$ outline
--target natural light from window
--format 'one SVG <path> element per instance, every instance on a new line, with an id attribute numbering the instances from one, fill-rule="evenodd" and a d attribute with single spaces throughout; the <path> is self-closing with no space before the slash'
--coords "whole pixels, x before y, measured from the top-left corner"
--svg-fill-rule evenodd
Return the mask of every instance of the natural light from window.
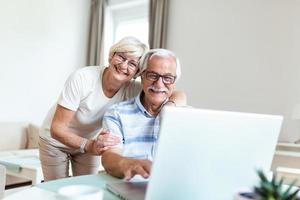
<path id="1" fill-rule="evenodd" d="M 122 22 L 117 25 L 115 35 L 115 42 L 120 40 L 122 38 L 128 36 L 133 36 L 137 38 L 144 43 L 148 44 L 148 19 L 146 18 L 142 19 L 126 21 Z"/>
<path id="2" fill-rule="evenodd" d="M 108 56 L 109 50 L 111 46 L 122 38 L 128 36 L 132 36 L 138 38 L 142 42 L 148 45 L 148 40 L 149 20 L 148 16 L 149 10 L 149 0 L 133 0 L 129 1 L 123 0 L 108 0 L 108 5 L 106 9 L 104 34 L 103 58 L 102 64 L 107 65 L 108 63 Z"/>

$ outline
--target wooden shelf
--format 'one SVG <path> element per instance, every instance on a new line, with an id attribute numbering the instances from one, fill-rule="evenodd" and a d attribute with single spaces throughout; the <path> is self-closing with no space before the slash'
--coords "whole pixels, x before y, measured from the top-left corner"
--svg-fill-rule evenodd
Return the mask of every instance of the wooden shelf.
<path id="1" fill-rule="evenodd" d="M 281 151 L 289 151 L 296 152 L 300 152 L 300 144 L 290 143 L 278 143 L 276 147 L 276 150 Z"/>
<path id="2" fill-rule="evenodd" d="M 300 144 L 292 143 L 279 142 L 278 144 L 277 142 L 277 146 L 281 146 L 292 147 L 299 147 L 300 149 Z"/>
<path id="3" fill-rule="evenodd" d="M 286 151 L 276 150 L 275 153 L 276 156 L 282 156 L 295 157 L 299 157 L 300 159 L 300 152 Z"/>
<path id="4" fill-rule="evenodd" d="M 300 176 L 300 169 L 293 168 L 283 167 L 278 167 L 276 170 L 277 172 L 282 173 L 294 175 L 296 175 Z"/>

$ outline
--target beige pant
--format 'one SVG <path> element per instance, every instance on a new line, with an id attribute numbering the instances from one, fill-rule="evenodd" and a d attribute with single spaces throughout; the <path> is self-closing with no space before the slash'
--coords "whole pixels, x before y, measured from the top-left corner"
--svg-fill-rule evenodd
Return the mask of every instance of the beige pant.
<path id="1" fill-rule="evenodd" d="M 78 153 L 78 151 L 70 149 L 64 148 L 56 147 L 52 145 L 46 140 L 40 137 L 39 142 L 39 147 L 40 159 L 45 182 L 46 181 L 69 177 L 69 163 L 71 163 L 73 176 L 92 174 L 98 173 L 98 169 L 100 164 L 100 156 L 95 156 L 87 154 Z"/>

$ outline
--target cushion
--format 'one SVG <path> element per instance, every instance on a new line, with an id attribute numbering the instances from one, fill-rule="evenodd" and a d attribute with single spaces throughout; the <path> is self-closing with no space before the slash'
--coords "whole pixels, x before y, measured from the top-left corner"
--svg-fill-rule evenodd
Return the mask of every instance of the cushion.
<path id="1" fill-rule="evenodd" d="M 29 124 L 27 128 L 27 149 L 34 149 L 40 147 L 38 146 L 39 136 L 39 127 L 33 124 Z"/>
<path id="2" fill-rule="evenodd" d="M 27 131 L 28 123 L 26 122 L 0 122 L 0 151 L 4 151 L 21 149 L 25 149 L 27 144 Z"/>

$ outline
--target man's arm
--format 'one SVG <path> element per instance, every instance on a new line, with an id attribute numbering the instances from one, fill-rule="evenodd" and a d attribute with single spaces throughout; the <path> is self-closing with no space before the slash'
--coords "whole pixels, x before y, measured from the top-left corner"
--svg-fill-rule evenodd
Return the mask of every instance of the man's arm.
<path id="1" fill-rule="evenodd" d="M 137 159 L 125 157 L 121 155 L 121 149 L 115 148 L 105 151 L 102 155 L 102 164 L 105 169 L 110 175 L 121 178 L 126 178 L 124 179 L 129 180 L 132 178 L 136 175 L 140 175 L 145 178 L 148 178 L 150 174 L 151 166 L 151 161 L 143 159 Z"/>
<path id="2" fill-rule="evenodd" d="M 135 159 L 127 157 L 122 156 L 122 150 L 124 147 L 122 142 L 116 146 L 110 149 L 105 151 L 102 155 L 102 164 L 106 171 L 113 176 L 121 178 L 125 177 L 126 180 L 130 180 L 134 176 L 138 174 L 145 178 L 148 178 L 150 173 L 151 161 L 147 160 Z M 114 135 L 123 139 L 124 135 L 122 128 L 122 124 L 118 104 L 109 108 L 104 115 L 103 120 L 103 128 L 109 130 L 111 135 Z"/>

